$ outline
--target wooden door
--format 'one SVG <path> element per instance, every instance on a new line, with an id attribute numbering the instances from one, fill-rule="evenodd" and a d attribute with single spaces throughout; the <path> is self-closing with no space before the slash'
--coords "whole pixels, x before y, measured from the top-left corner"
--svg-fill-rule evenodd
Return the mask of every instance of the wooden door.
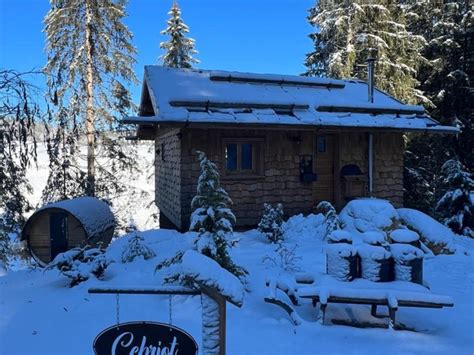
<path id="1" fill-rule="evenodd" d="M 313 151 L 314 159 L 313 163 L 315 172 L 317 175 L 317 181 L 313 182 L 313 187 L 312 191 L 313 197 L 313 201 L 315 205 L 321 201 L 328 201 L 334 204 L 334 196 L 335 198 L 334 189 L 334 152 L 335 138 L 333 135 L 321 134 L 316 134 L 314 140 L 314 146 Z"/>
<path id="2" fill-rule="evenodd" d="M 51 251 L 51 261 L 59 254 L 64 252 L 68 250 L 68 232 L 67 213 L 59 212 L 55 212 L 50 214 L 50 229 Z"/>

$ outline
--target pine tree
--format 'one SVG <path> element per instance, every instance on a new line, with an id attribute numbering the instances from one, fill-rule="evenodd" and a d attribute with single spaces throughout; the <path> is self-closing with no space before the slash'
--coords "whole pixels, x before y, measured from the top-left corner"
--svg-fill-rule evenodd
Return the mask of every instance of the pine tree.
<path id="1" fill-rule="evenodd" d="M 193 56 L 198 53 L 194 48 L 195 44 L 195 40 L 191 38 L 187 38 L 186 35 L 189 31 L 188 26 L 183 21 L 181 17 L 181 11 L 176 1 L 174 1 L 171 9 L 168 14 L 170 18 L 167 22 L 167 28 L 160 33 L 163 35 L 168 35 L 170 38 L 168 42 L 161 42 L 159 47 L 167 52 L 164 55 L 160 56 L 164 66 L 179 68 L 192 68 L 193 64 L 199 63 L 199 60 L 195 59 Z"/>
<path id="2" fill-rule="evenodd" d="M 130 238 L 127 244 L 124 248 L 122 252 L 121 259 L 123 263 L 133 262 L 136 257 L 141 257 L 145 260 L 151 259 L 156 256 L 155 252 L 144 243 L 144 237 L 140 236 L 138 232 L 135 232 L 134 237 Z"/>
<path id="3" fill-rule="evenodd" d="M 422 36 L 416 36 L 407 31 L 404 17 L 399 4 L 389 0 L 370 1 L 366 0 L 351 1 L 347 0 L 322 0 L 310 9 L 308 19 L 311 25 L 319 28 L 309 36 L 314 41 L 314 51 L 307 55 L 305 64 L 308 69 L 306 75 L 326 76 L 337 78 L 356 78 L 365 81 L 367 77 L 366 61 L 372 48 L 377 50 L 378 58 L 375 68 L 375 83 L 378 88 L 387 92 L 399 99 L 411 103 L 420 102 L 426 100 L 421 92 L 416 89 L 417 82 L 415 76 L 417 68 L 423 59 L 419 54 L 419 50 L 424 42 Z"/>
<path id="4" fill-rule="evenodd" d="M 236 219 L 230 208 L 232 201 L 225 190 L 220 185 L 220 176 L 216 165 L 206 157 L 205 153 L 201 152 L 197 152 L 201 170 L 201 174 L 198 179 L 197 194 L 192 200 L 191 205 L 193 211 L 191 215 L 190 231 L 197 231 L 199 235 L 196 241 L 197 250 L 201 253 L 213 259 L 223 267 L 238 277 L 245 275 L 246 271 L 235 265 L 230 256 L 228 250 L 231 245 L 231 238 L 233 234 L 233 229 Z"/>
<path id="5" fill-rule="evenodd" d="M 15 252 L 11 237 L 19 231 L 25 221 L 24 216 L 32 207 L 27 199 L 25 194 L 32 189 L 26 178 L 26 170 L 37 160 L 35 129 L 38 122 L 43 120 L 43 115 L 35 98 L 36 88 L 28 82 L 28 74 L 34 73 L 20 73 L 16 71 L 0 69 L 0 95 L 1 99 L 0 108 L 0 268 L 7 266 L 10 258 Z"/>
<path id="6" fill-rule="evenodd" d="M 50 192 L 55 190 L 55 186 L 66 180 L 64 171 L 66 167 L 82 170 L 82 164 L 72 164 L 71 157 L 64 143 L 70 144 L 85 136 L 87 141 L 86 176 L 86 184 L 82 184 L 83 173 L 74 173 L 79 180 L 69 179 L 69 184 L 75 184 L 65 195 L 82 194 L 83 188 L 88 195 L 105 197 L 118 186 L 115 172 L 130 167 L 128 158 L 132 155 L 129 144 L 124 144 L 114 137 L 112 144 L 106 144 L 111 138 L 107 135 L 108 131 L 120 128 L 119 118 L 124 116 L 133 106 L 126 84 L 137 81 L 132 68 L 136 51 L 130 42 L 132 35 L 122 21 L 125 16 L 125 0 L 51 0 L 51 8 L 44 20 L 46 37 L 46 51 L 49 59 L 44 71 L 48 74 L 48 84 L 51 102 L 57 107 L 56 114 L 53 118 L 59 132 L 53 132 L 49 140 L 52 146 L 48 150 L 52 164 L 48 187 Z M 98 152 L 96 146 L 100 143 L 104 149 Z M 107 163 L 99 163 L 100 154 Z"/>
<path id="7" fill-rule="evenodd" d="M 270 204 L 264 203 L 264 212 L 260 221 L 258 225 L 258 230 L 266 236 L 268 240 L 272 243 L 281 243 L 284 238 L 283 230 L 282 229 L 284 212 L 283 214 L 283 205 L 279 203 L 274 209 Z"/>
<path id="8" fill-rule="evenodd" d="M 440 215 L 441 220 L 456 233 L 465 235 L 474 238 L 474 183 L 473 174 L 464 170 L 460 162 L 455 160 L 447 160 L 442 168 L 443 185 L 445 192 L 437 204 L 436 209 Z"/>

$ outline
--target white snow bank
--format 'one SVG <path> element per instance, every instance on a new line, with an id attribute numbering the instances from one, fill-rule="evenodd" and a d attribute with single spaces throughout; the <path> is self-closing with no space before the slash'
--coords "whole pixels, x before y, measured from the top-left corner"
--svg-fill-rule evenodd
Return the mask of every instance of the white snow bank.
<path id="1" fill-rule="evenodd" d="M 328 240 L 330 240 L 332 242 L 337 243 L 341 242 L 350 243 L 352 242 L 352 237 L 351 233 L 345 230 L 335 230 L 331 232 L 332 233 L 328 236 Z"/>
<path id="2" fill-rule="evenodd" d="M 454 242 L 455 234 L 448 228 L 422 212 L 412 209 L 402 208 L 397 210 L 398 213 L 402 222 L 419 234 L 422 241 L 434 254 L 451 254 L 455 252 L 456 248 Z"/>
<path id="3" fill-rule="evenodd" d="M 216 261 L 193 250 L 189 250 L 184 253 L 180 264 L 177 265 L 180 278 L 190 278 L 195 282 L 201 286 L 208 287 L 217 291 L 223 296 L 233 303 L 239 306 L 243 305 L 244 295 L 244 288 L 240 280 L 235 276 L 220 266 Z M 176 270 L 173 268 L 173 275 Z"/>
<path id="4" fill-rule="evenodd" d="M 391 232 L 390 233 L 390 239 L 395 243 L 411 243 L 415 242 L 419 240 L 419 236 L 418 233 L 408 229 L 397 229 Z"/>
<path id="5" fill-rule="evenodd" d="M 362 233 L 362 238 L 363 242 L 372 245 L 381 245 L 386 243 L 386 235 L 384 232 L 374 231 L 369 231 Z"/>
<path id="6" fill-rule="evenodd" d="M 423 258 L 424 254 L 422 250 L 411 245 L 405 244 L 391 244 L 390 247 L 390 251 L 392 254 L 395 260 L 408 261 L 415 260 L 413 259 Z"/>
<path id="7" fill-rule="evenodd" d="M 302 213 L 289 218 L 282 226 L 283 232 L 285 236 L 285 239 L 292 239 L 296 237 L 323 238 L 325 234 L 325 230 L 324 225 L 325 217 L 321 214 L 311 214 L 305 217 Z"/>
<path id="8" fill-rule="evenodd" d="M 343 228 L 347 230 L 361 233 L 371 231 L 390 230 L 399 224 L 399 217 L 396 210 L 388 201 L 379 199 L 367 198 L 361 198 L 349 202 L 339 214 L 339 218 L 343 224 Z"/>

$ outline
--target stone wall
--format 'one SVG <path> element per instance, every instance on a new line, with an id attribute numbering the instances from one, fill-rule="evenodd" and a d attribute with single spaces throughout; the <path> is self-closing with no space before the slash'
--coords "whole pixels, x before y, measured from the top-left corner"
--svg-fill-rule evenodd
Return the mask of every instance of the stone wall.
<path id="1" fill-rule="evenodd" d="M 163 213 L 167 219 L 160 218 L 160 220 L 168 220 L 181 229 L 181 150 L 180 129 L 173 129 L 171 130 L 160 130 L 157 135 L 155 142 L 155 201 L 160 211 L 160 217 Z"/>

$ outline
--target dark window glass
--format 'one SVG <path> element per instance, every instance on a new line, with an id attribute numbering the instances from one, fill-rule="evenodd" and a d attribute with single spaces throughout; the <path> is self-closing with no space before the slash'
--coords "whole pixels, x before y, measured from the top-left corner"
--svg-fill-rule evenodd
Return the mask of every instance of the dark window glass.
<path id="1" fill-rule="evenodd" d="M 319 136 L 317 140 L 317 148 L 319 153 L 323 153 L 326 152 L 326 137 L 322 136 Z"/>
<path id="2" fill-rule="evenodd" d="M 252 144 L 242 144 L 241 147 L 241 169 L 244 170 L 252 170 L 253 166 L 252 165 Z"/>
<path id="3" fill-rule="evenodd" d="M 235 171 L 237 168 L 237 144 L 227 144 L 225 153 L 226 163 L 226 169 L 231 171 Z"/>

